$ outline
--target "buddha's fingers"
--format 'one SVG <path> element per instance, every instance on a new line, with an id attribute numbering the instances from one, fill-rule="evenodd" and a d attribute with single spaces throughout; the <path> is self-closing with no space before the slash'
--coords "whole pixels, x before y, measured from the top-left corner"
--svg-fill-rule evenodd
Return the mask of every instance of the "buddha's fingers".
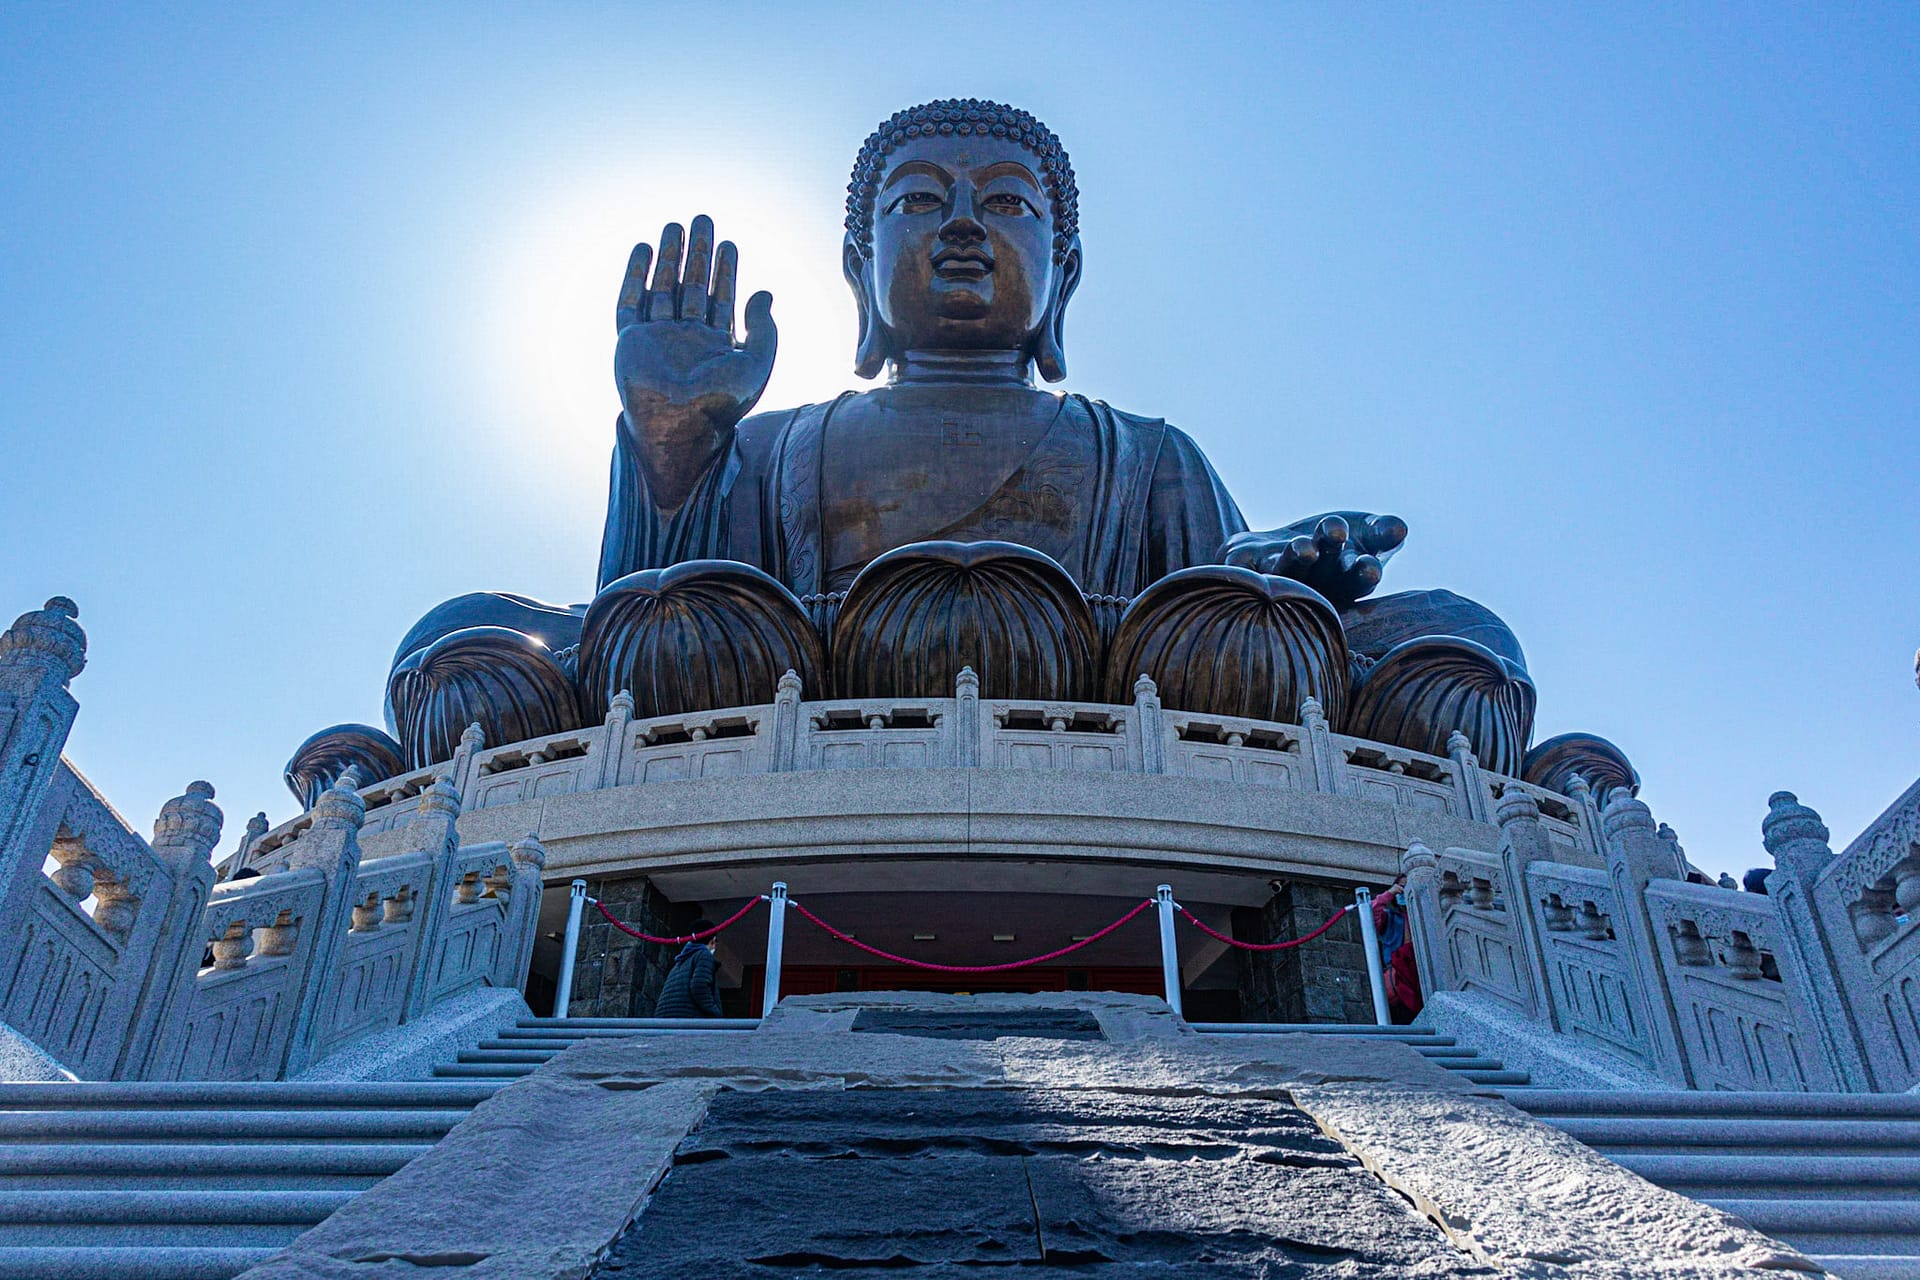
<path id="1" fill-rule="evenodd" d="M 642 321 L 645 317 L 646 285 L 648 272 L 652 261 L 652 247 L 643 241 L 633 249 L 619 293 L 616 308 L 616 333 Z"/>
<path id="2" fill-rule="evenodd" d="M 1408 526 L 1402 518 L 1388 514 L 1370 516 L 1366 523 L 1362 538 L 1366 550 L 1376 555 L 1386 555 L 1398 549 L 1404 542 L 1408 533 Z"/>
<path id="3" fill-rule="evenodd" d="M 681 280 L 677 315 L 680 319 L 706 323 L 708 316 L 708 293 L 714 242 L 714 228 L 711 218 L 703 214 L 695 217 L 691 223 L 689 244 Z"/>
<path id="4" fill-rule="evenodd" d="M 679 223 L 669 223 L 663 230 L 652 285 L 648 316 L 650 320 L 669 320 L 674 318 L 683 248 L 684 232 Z"/>
<path id="5" fill-rule="evenodd" d="M 717 250 L 709 308 L 709 322 L 731 339 L 733 334 L 737 264 L 737 249 L 729 240 L 720 244 Z"/>
<path id="6" fill-rule="evenodd" d="M 771 315 L 771 294 L 763 290 L 751 295 L 745 310 L 745 329 L 744 348 L 754 356 L 763 369 L 771 371 L 777 345 L 777 328 Z"/>

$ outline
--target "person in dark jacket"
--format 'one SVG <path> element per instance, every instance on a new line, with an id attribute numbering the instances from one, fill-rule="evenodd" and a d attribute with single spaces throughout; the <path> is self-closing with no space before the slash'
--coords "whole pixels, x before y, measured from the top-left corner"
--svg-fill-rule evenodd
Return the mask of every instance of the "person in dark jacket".
<path id="1" fill-rule="evenodd" d="M 719 997 L 717 965 L 711 949 L 703 941 L 689 941 L 677 956 L 656 1002 L 654 1016 L 666 1018 L 718 1018 L 722 1015 Z M 711 922 L 703 918 L 693 922 L 690 933 L 699 934 L 712 928 Z"/>

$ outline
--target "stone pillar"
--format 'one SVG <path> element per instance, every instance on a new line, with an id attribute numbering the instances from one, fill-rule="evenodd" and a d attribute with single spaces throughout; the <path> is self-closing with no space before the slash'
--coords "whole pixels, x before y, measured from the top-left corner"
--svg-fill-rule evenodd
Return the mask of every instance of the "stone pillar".
<path id="1" fill-rule="evenodd" d="M 1435 855 L 1424 843 L 1414 840 L 1402 856 L 1401 869 L 1405 879 L 1403 894 L 1423 995 L 1428 1000 L 1437 992 L 1454 990 L 1454 980 L 1446 944 L 1444 919 L 1439 896 L 1440 876 Z"/>
<path id="2" fill-rule="evenodd" d="M 1165 718 L 1155 682 L 1144 673 L 1135 680 L 1133 688 L 1136 726 L 1139 737 L 1139 761 L 1142 772 L 1150 774 L 1163 774 L 1167 772 Z"/>
<path id="3" fill-rule="evenodd" d="M 1322 936 L 1303 946 L 1275 952 L 1236 951 L 1243 1020 L 1264 1022 L 1372 1024 L 1374 1016 L 1363 947 L 1356 920 L 1349 914 Z M 1295 879 L 1282 882 L 1277 894 L 1262 908 L 1237 908 L 1232 915 L 1232 933 L 1240 940 L 1264 943 L 1299 937 L 1324 924 L 1330 915 L 1353 902 L 1352 888 L 1336 883 Z"/>
<path id="4" fill-rule="evenodd" d="M 1527 961 L 1534 995 L 1536 1020 L 1559 1032 L 1561 1027 L 1540 924 L 1526 874 L 1531 863 L 1553 861 L 1551 842 L 1541 822 L 1539 807 L 1530 794 L 1518 787 L 1509 786 L 1496 805 L 1494 815 L 1502 833 L 1499 858 L 1508 893 L 1507 909 Z"/>
<path id="5" fill-rule="evenodd" d="M 1339 794 L 1342 757 L 1332 741 L 1331 730 L 1319 699 L 1310 696 L 1302 701 L 1299 714 L 1304 731 L 1303 747 L 1312 771 L 1316 790 L 1326 794 Z"/>
<path id="6" fill-rule="evenodd" d="M 1461 815 L 1475 821 L 1491 823 L 1495 820 L 1492 792 L 1467 736 L 1456 730 L 1448 736 L 1448 754 L 1454 765 L 1454 785 L 1462 807 Z"/>
<path id="7" fill-rule="evenodd" d="M 1813 897 L 1813 886 L 1835 857 L 1829 843 L 1829 832 L 1816 811 L 1799 803 L 1793 793 L 1782 791 L 1769 797 L 1769 813 L 1762 823 L 1763 841 L 1776 866 L 1765 887 L 1781 926 L 1781 940 L 1806 988 L 1805 997 L 1795 1003 L 1816 1024 L 1813 1029 L 1841 1088 L 1854 1093 L 1873 1090 L 1872 1064 L 1832 948 L 1834 940 L 1823 927 Z M 1851 938 L 1838 940 L 1851 946 Z"/>
<path id="8" fill-rule="evenodd" d="M 1685 881 L 1684 867 L 1671 844 L 1659 836 L 1649 808 L 1623 788 L 1614 788 L 1602 816 L 1603 849 L 1619 915 L 1614 927 L 1643 1005 L 1654 1069 L 1664 1078 L 1687 1089 L 1695 1086 L 1679 1025 L 1679 1015 L 1669 988 L 1652 917 L 1646 902 L 1646 889 L 1654 879 Z"/>
<path id="9" fill-rule="evenodd" d="M 615 928 L 590 904 L 583 914 L 568 1011 L 555 1010 L 555 1016 L 594 1017 L 650 1016 L 678 948 L 666 945 L 645 943 Z M 618 877 L 588 877 L 588 891 L 619 921 L 654 936 L 677 936 L 680 918 L 693 919 L 691 911 L 678 911 L 644 877 L 630 874 Z"/>
<path id="10" fill-rule="evenodd" d="M 21 916 L 54 839 L 60 816 L 54 803 L 61 753 L 79 709 L 67 686 L 85 666 L 86 637 L 77 623 L 77 605 L 64 597 L 53 597 L 42 609 L 23 614 L 0 637 L 0 935 L 11 947 L 27 936 Z"/>
<path id="11" fill-rule="evenodd" d="M 461 795 L 450 777 L 440 778 L 422 794 L 418 808 L 408 824 L 409 849 L 427 853 L 432 860 L 427 887 L 418 911 L 419 938 L 408 980 L 403 1022 L 417 1018 L 428 1012 L 436 948 L 444 934 L 453 896 L 453 866 L 460 844 L 456 825 L 461 809 Z M 477 726 L 468 732 L 477 735 Z M 467 745 L 463 734 L 462 749 Z"/>
<path id="12" fill-rule="evenodd" d="M 1604 859 L 1604 839 L 1602 831 L 1601 804 L 1606 797 L 1595 797 L 1590 786 L 1582 775 L 1575 773 L 1569 777 L 1567 793 L 1580 817 L 1580 826 L 1589 851 L 1595 856 Z"/>
<path id="13" fill-rule="evenodd" d="M 211 858 L 223 825 L 223 814 L 213 802 L 214 789 L 208 782 L 196 781 L 180 796 L 166 802 L 155 823 L 151 848 L 172 878 L 162 922 L 154 938 L 144 982 L 130 1032 L 114 1070 L 115 1079 L 149 1079 L 156 1062 L 173 1060 L 168 1046 L 179 1035 L 206 940 L 201 926 L 215 876 Z M 158 909 L 161 904 L 146 904 L 146 909 Z"/>
<path id="14" fill-rule="evenodd" d="M 542 873 L 547 859 L 544 847 L 532 832 L 510 846 L 512 877 L 507 906 L 508 913 L 500 960 L 492 977 L 494 985 L 524 991 L 537 932 L 543 887 Z"/>
<path id="15" fill-rule="evenodd" d="M 629 691 L 621 690 L 612 698 L 605 718 L 601 745 L 598 778 L 598 789 L 608 789 L 617 786 L 628 745 L 630 727 L 634 711 L 634 699 Z"/>
<path id="16" fill-rule="evenodd" d="M 312 869 L 324 876 L 325 888 L 315 919 L 296 922 L 300 931 L 313 930 L 313 942 L 307 953 L 307 969 L 302 978 L 286 1056 L 275 1078 L 288 1078 L 310 1064 L 319 1033 L 319 1013 L 339 976 L 338 955 L 350 923 L 361 853 L 357 837 L 365 819 L 365 803 L 346 777 L 325 793 L 313 810 L 313 825 L 304 837 L 291 847 L 288 870 Z"/>
<path id="17" fill-rule="evenodd" d="M 777 686 L 771 730 L 771 769 L 775 772 L 795 771 L 800 768 L 801 704 L 804 683 L 794 670 L 789 669 L 781 677 Z"/>
<path id="18" fill-rule="evenodd" d="M 473 722 L 464 731 L 450 763 L 446 777 L 452 784 L 462 805 L 473 793 L 473 785 L 478 775 L 478 755 L 485 745 L 484 733 L 478 722 Z"/>
<path id="19" fill-rule="evenodd" d="M 248 820 L 236 851 L 218 868 L 216 880 L 227 880 L 247 865 L 253 849 L 270 828 L 266 813 L 262 810 Z"/>
<path id="20" fill-rule="evenodd" d="M 966 665 L 956 676 L 956 700 L 952 731 L 952 751 L 951 762 L 954 767 L 970 768 L 978 766 L 980 759 L 981 722 L 979 708 L 979 677 L 972 667 Z"/>

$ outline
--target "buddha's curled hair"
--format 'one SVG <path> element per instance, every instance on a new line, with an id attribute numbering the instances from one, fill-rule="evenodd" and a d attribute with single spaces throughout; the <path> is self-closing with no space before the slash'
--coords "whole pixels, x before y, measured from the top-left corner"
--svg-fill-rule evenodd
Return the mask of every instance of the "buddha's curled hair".
<path id="1" fill-rule="evenodd" d="M 899 111 L 868 136 L 856 160 L 848 189 L 845 228 L 864 256 L 872 256 L 872 224 L 879 184 L 888 153 L 910 140 L 924 136 L 976 136 L 1012 139 L 1028 149 L 1039 161 L 1040 175 L 1050 202 L 1054 225 L 1053 257 L 1063 261 L 1077 234 L 1077 188 L 1071 163 L 1062 143 L 1047 126 L 1025 111 L 1003 104 L 977 99 L 945 99 Z"/>

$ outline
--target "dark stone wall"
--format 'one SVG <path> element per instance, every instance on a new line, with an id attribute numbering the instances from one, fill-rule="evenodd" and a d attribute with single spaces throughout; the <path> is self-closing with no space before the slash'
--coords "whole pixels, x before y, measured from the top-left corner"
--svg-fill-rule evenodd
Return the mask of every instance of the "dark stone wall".
<path id="1" fill-rule="evenodd" d="M 1358 920 L 1350 913 L 1323 936 L 1294 949 L 1267 953 L 1238 951 L 1241 1017 L 1245 1021 L 1301 1023 L 1372 1023 L 1374 1016 Z M 1238 908 L 1232 913 L 1233 936 L 1245 942 L 1266 943 L 1299 937 L 1321 926 L 1331 914 L 1353 901 L 1351 886 L 1307 880 L 1289 880 L 1263 908 Z"/>
<path id="2" fill-rule="evenodd" d="M 649 1017 L 678 948 L 646 943 L 614 928 L 590 903 L 584 909 L 567 1017 Z M 616 918 L 647 933 L 662 936 L 681 934 L 697 908 L 676 908 L 643 876 L 588 878 L 587 894 L 600 900 Z"/>

